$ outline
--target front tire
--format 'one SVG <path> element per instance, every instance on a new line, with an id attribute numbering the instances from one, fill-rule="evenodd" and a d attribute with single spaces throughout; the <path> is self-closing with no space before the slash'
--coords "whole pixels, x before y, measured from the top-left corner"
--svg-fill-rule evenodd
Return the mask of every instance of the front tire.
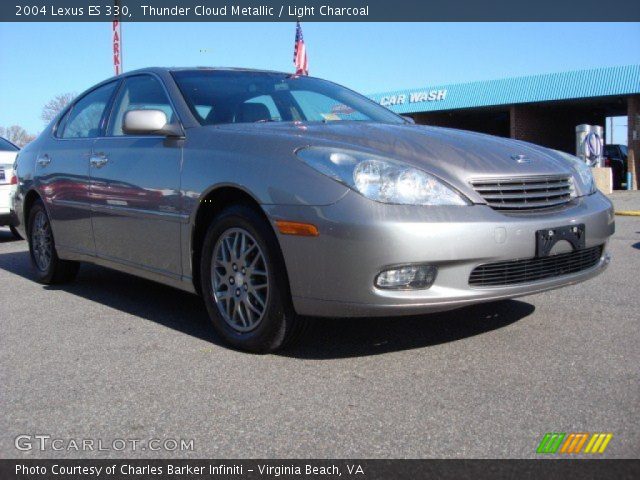
<path id="1" fill-rule="evenodd" d="M 37 281 L 44 284 L 54 284 L 65 283 L 73 280 L 77 275 L 79 268 L 79 262 L 62 260 L 58 257 L 50 221 L 45 208 L 41 201 L 37 201 L 33 206 L 29 212 L 28 233 L 29 247 L 31 262 Z"/>
<path id="2" fill-rule="evenodd" d="M 239 349 L 259 353 L 272 352 L 291 342 L 303 328 L 304 320 L 296 315 L 291 304 L 288 281 L 282 255 L 275 235 L 269 223 L 251 207 L 243 205 L 234 205 L 224 210 L 214 218 L 205 237 L 201 258 L 200 273 L 203 297 L 214 329 L 229 344 Z"/>

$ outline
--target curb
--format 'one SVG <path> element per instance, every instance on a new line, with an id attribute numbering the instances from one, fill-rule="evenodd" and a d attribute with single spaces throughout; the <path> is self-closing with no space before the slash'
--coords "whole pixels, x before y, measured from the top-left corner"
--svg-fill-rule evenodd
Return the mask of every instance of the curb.
<path id="1" fill-rule="evenodd" d="M 640 211 L 636 210 L 634 211 L 615 211 L 615 215 L 622 216 L 640 216 Z"/>

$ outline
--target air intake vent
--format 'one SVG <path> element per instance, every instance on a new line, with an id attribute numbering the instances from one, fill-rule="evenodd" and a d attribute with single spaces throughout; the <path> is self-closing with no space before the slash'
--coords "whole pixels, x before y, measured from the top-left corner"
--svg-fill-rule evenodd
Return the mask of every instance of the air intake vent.
<path id="1" fill-rule="evenodd" d="M 470 275 L 469 282 L 471 286 L 485 287 L 496 286 L 506 286 L 553 278 L 582 271 L 597 265 L 602 253 L 603 247 L 599 246 L 572 252 L 537 258 L 498 262 L 481 265 L 475 268 Z"/>
<path id="2" fill-rule="evenodd" d="M 505 210 L 518 211 L 549 208 L 564 204 L 570 201 L 573 187 L 571 176 L 557 176 L 513 177 L 508 178 L 475 180 L 471 181 L 473 187 L 484 199 L 491 208 L 498 210 Z"/>

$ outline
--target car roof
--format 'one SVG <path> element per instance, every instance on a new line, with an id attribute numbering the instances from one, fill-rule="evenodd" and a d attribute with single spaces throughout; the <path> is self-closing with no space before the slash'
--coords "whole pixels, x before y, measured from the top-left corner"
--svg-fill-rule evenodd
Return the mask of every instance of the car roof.
<path id="1" fill-rule="evenodd" d="M 223 67 L 201 66 L 194 67 L 148 67 L 123 73 L 118 76 L 126 76 L 143 73 L 153 73 L 181 71 L 226 71 L 241 72 L 262 73 L 288 75 L 293 75 L 293 72 L 285 72 L 273 70 L 257 69 L 237 67 Z"/>

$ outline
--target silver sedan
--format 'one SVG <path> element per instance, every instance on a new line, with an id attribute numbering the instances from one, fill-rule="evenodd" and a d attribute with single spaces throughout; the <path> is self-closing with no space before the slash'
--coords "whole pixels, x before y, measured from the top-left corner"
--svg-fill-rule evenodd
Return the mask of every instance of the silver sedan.
<path id="1" fill-rule="evenodd" d="M 611 202 L 596 190 L 590 169 L 575 156 L 522 142 L 468 132 L 416 125 L 350 90 L 324 80 L 275 72 L 227 69 L 150 69 L 135 71 L 102 82 L 78 97 L 17 157 L 18 190 L 14 206 L 20 221 L 19 231 L 28 239 L 35 275 L 43 284 L 73 280 L 80 262 L 93 262 L 202 295 L 216 332 L 234 347 L 262 353 L 276 349 L 298 337 L 308 316 L 392 316 L 450 309 L 473 303 L 521 296 L 583 281 L 603 271 L 609 260 L 605 245 L 615 229 Z"/>

